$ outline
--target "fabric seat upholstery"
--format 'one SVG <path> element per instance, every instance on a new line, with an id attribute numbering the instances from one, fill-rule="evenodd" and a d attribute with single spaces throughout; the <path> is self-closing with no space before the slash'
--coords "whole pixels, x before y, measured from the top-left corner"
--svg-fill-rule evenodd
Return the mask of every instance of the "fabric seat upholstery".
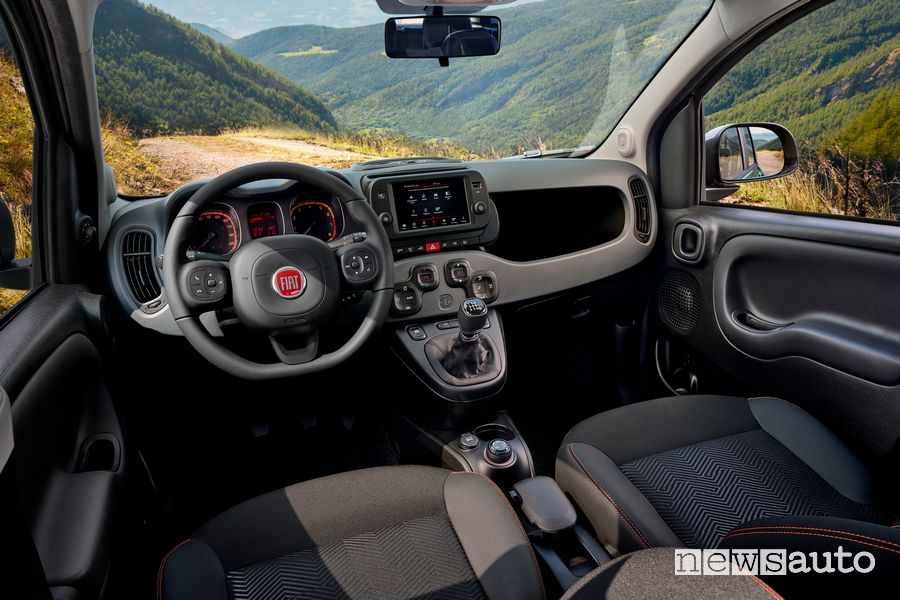
<path id="1" fill-rule="evenodd" d="M 407 466 L 378 468 L 347 473 L 302 483 L 256 498 L 231 509 L 209 522 L 170 552 L 159 567 L 158 598 L 176 600 L 200 597 L 211 600 L 264 600 L 280 598 L 544 598 L 544 591 L 537 562 L 521 525 L 505 497 L 491 481 L 479 475 L 426 467 Z"/>
<path id="2" fill-rule="evenodd" d="M 748 520 L 789 515 L 838 517 L 876 523 L 888 523 L 892 519 L 874 506 L 872 483 L 864 465 L 831 431 L 799 407 L 776 398 L 744 398 L 702 395 L 657 399 L 604 412 L 575 426 L 567 435 L 557 458 L 557 481 L 587 516 L 601 541 L 626 552 L 656 546 L 714 548 L 726 533 Z"/>

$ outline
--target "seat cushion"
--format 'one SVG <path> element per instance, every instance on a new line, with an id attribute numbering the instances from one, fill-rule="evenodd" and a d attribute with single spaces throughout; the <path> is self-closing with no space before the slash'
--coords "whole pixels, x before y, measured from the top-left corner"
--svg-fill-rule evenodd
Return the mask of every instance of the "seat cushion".
<path id="1" fill-rule="evenodd" d="M 628 554 L 607 563 L 588 574 L 566 591 L 561 600 L 694 600 L 700 598 L 727 598 L 733 600 L 766 600 L 781 599 L 780 595 L 758 577 L 746 575 L 734 576 L 687 576 L 676 574 L 673 567 L 679 563 L 674 548 L 652 548 Z"/>
<path id="2" fill-rule="evenodd" d="M 624 551 L 657 546 L 715 547 L 724 534 L 745 521 L 772 516 L 797 515 L 841 517 L 884 524 L 891 519 L 873 505 L 872 485 L 866 468 L 835 435 L 802 409 L 777 398 L 742 398 L 706 395 L 665 398 L 622 407 L 585 420 L 569 432 L 557 457 L 557 480 L 588 517 L 601 540 Z"/>
<path id="3" fill-rule="evenodd" d="M 752 549 L 760 550 L 759 562 L 761 579 L 788 598 L 817 597 L 878 598 L 888 594 L 887 590 L 896 588 L 900 571 L 900 529 L 877 524 L 827 517 L 792 517 L 767 518 L 745 523 L 725 535 L 719 547 L 736 552 Z M 815 560 L 815 568 L 826 570 L 823 574 L 787 570 L 789 562 L 799 563 L 802 559 L 795 553 L 800 553 L 811 569 Z M 764 553 L 776 553 L 775 557 L 766 557 Z"/>
<path id="4" fill-rule="evenodd" d="M 368 469 L 306 482 L 256 498 L 221 514 L 168 554 L 160 568 L 158 597 L 167 600 L 202 597 L 211 599 L 350 598 L 542 598 L 544 594 L 537 563 L 521 525 L 505 497 L 493 483 L 479 475 L 411 466 Z"/>

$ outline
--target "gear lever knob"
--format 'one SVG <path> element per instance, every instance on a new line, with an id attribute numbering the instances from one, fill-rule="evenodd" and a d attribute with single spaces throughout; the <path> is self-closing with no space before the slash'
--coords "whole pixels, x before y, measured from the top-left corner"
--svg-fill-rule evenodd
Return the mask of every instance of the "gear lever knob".
<path id="1" fill-rule="evenodd" d="M 475 336 L 484 328 L 487 323 L 488 315 L 488 308 L 485 302 L 478 298 L 467 298 L 461 305 L 458 311 L 457 318 L 459 324 L 461 337 L 470 338 Z"/>

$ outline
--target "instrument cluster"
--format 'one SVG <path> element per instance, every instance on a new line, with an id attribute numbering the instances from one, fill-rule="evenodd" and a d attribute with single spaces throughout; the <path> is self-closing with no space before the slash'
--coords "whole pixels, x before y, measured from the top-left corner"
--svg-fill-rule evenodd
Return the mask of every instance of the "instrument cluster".
<path id="1" fill-rule="evenodd" d="M 318 192 L 305 192 L 284 198 L 267 200 L 244 199 L 224 199 L 211 204 L 197 215 L 189 246 L 192 250 L 226 256 L 238 250 L 244 241 L 288 234 L 310 235 L 326 242 L 330 242 L 343 234 L 344 222 L 341 203 L 337 199 Z"/>

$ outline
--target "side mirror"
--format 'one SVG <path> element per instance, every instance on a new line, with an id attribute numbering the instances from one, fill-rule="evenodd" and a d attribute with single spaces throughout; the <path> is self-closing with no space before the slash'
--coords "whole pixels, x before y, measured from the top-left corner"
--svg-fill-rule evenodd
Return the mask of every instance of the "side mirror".
<path id="1" fill-rule="evenodd" d="M 717 127 L 705 135 L 707 188 L 725 187 L 733 191 L 735 184 L 785 177 L 797 169 L 799 161 L 798 149 L 793 136 L 785 127 L 771 123 L 740 123 Z"/>
<path id="2" fill-rule="evenodd" d="M 500 50 L 501 24 L 500 18 L 492 17 L 446 15 L 440 16 L 390 18 L 385 25 L 385 52 L 389 58 L 428 58 L 441 60 L 443 65 L 450 58 L 496 55 Z"/>

